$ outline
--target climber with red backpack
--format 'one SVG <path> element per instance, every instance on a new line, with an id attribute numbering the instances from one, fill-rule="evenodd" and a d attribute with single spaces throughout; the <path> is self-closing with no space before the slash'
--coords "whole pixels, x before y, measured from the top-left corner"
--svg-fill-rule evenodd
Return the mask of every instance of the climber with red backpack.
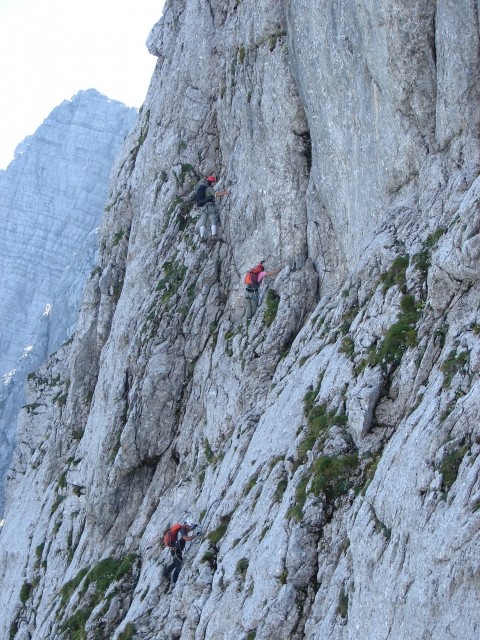
<path id="1" fill-rule="evenodd" d="M 244 281 L 246 288 L 245 296 L 247 321 L 251 320 L 255 314 L 258 306 L 259 298 L 259 287 L 264 278 L 269 276 L 276 275 L 281 270 L 277 269 L 272 271 L 266 271 L 262 260 L 258 265 L 252 268 L 246 273 Z"/>
<path id="2" fill-rule="evenodd" d="M 195 203 L 198 208 L 202 210 L 199 222 L 200 237 L 204 240 L 205 234 L 205 229 L 208 218 L 210 221 L 212 238 L 216 238 L 217 230 L 219 223 L 219 217 L 217 207 L 214 199 L 222 196 L 229 195 L 231 191 L 221 191 L 215 192 L 212 186 L 216 183 L 216 179 L 214 175 L 210 175 L 200 182 L 197 186 L 195 192 Z"/>
<path id="3" fill-rule="evenodd" d="M 165 546 L 169 548 L 173 558 L 172 562 L 163 569 L 163 576 L 169 580 L 172 573 L 171 582 L 175 584 L 181 569 L 183 560 L 183 552 L 186 542 L 191 541 L 202 534 L 199 530 L 196 534 L 191 534 L 199 525 L 187 519 L 184 523 L 173 523 L 165 533 L 163 538 Z"/>

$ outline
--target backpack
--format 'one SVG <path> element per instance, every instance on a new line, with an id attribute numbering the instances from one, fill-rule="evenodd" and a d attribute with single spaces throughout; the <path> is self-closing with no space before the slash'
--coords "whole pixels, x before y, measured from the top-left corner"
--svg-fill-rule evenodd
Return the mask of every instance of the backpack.
<path id="1" fill-rule="evenodd" d="M 177 538 L 178 531 L 182 528 L 182 524 L 178 523 L 175 523 L 165 532 L 163 540 L 165 545 L 166 546 L 171 548 L 176 546 Z"/>
<path id="2" fill-rule="evenodd" d="M 264 270 L 264 266 L 261 262 L 260 264 L 254 267 L 247 272 L 245 276 L 244 283 L 251 286 L 259 286 L 258 279 L 258 274 Z"/>
<path id="3" fill-rule="evenodd" d="M 212 202 L 212 196 L 206 197 L 206 191 L 209 185 L 203 184 L 205 183 L 200 183 L 196 189 L 195 198 L 195 202 L 196 206 L 200 208 L 204 206 L 208 202 Z"/>

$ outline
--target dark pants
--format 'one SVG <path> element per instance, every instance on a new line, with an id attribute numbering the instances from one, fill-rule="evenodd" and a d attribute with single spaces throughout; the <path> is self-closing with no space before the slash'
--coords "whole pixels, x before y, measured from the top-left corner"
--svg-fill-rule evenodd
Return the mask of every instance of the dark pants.
<path id="1" fill-rule="evenodd" d="M 182 566 L 182 550 L 178 549 L 171 549 L 171 553 L 173 557 L 173 562 L 166 567 L 165 568 L 163 573 L 166 578 L 170 579 L 170 574 L 173 572 L 171 579 L 172 583 L 176 583 L 179 574 Z"/>

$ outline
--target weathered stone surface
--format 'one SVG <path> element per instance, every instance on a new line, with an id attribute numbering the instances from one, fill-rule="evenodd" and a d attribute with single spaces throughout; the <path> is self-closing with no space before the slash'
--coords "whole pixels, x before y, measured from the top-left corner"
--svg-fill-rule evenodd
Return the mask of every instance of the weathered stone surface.
<path id="1" fill-rule="evenodd" d="M 73 610 L 86 611 L 89 640 L 107 623 L 116 640 L 128 629 L 142 639 L 298 639 L 477 638 L 480 625 L 478 609 L 479 428 L 478 423 L 479 285 L 476 262 L 478 155 L 478 31 L 475 2 L 330 2 L 216 1 L 207 3 L 169 1 L 147 44 L 159 61 L 142 111 L 115 164 L 110 198 L 101 232 L 100 263 L 88 283 L 74 337 L 28 382 L 26 407 L 21 416 L 19 446 L 10 473 L 6 522 L 0 535 L 2 633 L 16 625 L 18 636 L 61 638 L 74 623 Z M 232 193 L 220 206 L 221 240 L 200 244 L 188 200 L 199 176 L 213 172 Z M 187 515 L 202 522 L 204 536 L 190 544 L 178 582 L 169 593 L 161 569 L 170 557 L 160 544 L 165 525 Z M 95 611 L 89 598 L 95 586 L 68 582 L 109 556 L 122 560 L 131 552 L 142 559 L 138 572 L 115 577 L 116 597 L 100 596 Z M 277 292 L 278 308 L 266 296 L 250 325 L 242 318 L 243 274 L 261 258 L 282 271 L 261 287 Z"/>
<path id="2" fill-rule="evenodd" d="M 47 305 L 52 305 L 54 294 L 66 268 L 74 262 L 76 253 L 83 249 L 87 235 L 100 223 L 106 199 L 110 169 L 118 149 L 135 118 L 135 111 L 94 91 L 90 90 L 81 92 L 52 111 L 35 133 L 18 146 L 15 157 L 5 172 L 0 170 L 0 193 L 2 298 L 0 304 L 0 317 L 2 325 L 0 348 L 0 370 L 4 373 L 15 367 L 24 347 L 32 343 L 37 331 L 37 325 Z M 64 283 L 61 289 L 64 299 L 68 296 L 68 287 L 76 286 L 73 282 L 69 285 Z M 73 268 L 78 279 L 80 269 Z M 79 294 L 73 296 L 78 306 Z M 66 321 L 59 318 L 58 324 Z"/>
<path id="3" fill-rule="evenodd" d="M 80 92 L 54 109 L 37 131 L 18 146 L 15 157 L 5 172 L 0 170 L 0 322 L 0 375 L 7 375 L 9 384 L 0 391 L 0 514 L 3 510 L 5 476 L 10 463 L 15 439 L 17 414 L 24 401 L 25 375 L 33 371 L 73 333 L 86 279 L 96 262 L 97 232 L 105 205 L 110 170 L 119 148 L 135 119 L 137 111 L 116 101 L 112 101 L 94 90 Z"/>

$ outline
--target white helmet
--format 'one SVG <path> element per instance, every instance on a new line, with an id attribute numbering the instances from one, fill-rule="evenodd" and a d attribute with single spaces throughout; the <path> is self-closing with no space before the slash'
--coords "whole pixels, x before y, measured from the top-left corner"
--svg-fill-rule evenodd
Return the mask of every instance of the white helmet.
<path id="1" fill-rule="evenodd" d="M 193 520 L 189 519 L 185 521 L 185 525 L 186 525 L 192 529 L 196 527 L 196 523 Z"/>

